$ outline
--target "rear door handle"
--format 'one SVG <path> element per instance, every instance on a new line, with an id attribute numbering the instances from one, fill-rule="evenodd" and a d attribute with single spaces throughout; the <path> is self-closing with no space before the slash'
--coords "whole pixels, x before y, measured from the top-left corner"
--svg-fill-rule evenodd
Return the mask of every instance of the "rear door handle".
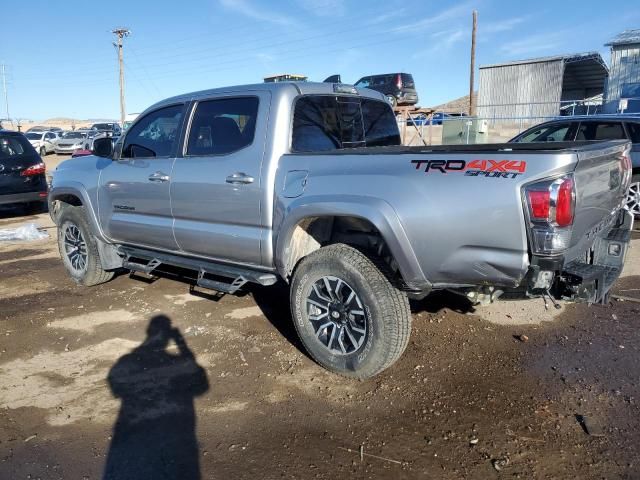
<path id="1" fill-rule="evenodd" d="M 254 182 L 254 177 L 242 172 L 237 172 L 227 177 L 226 178 L 226 182 L 232 184 L 250 184 Z"/>
<path id="2" fill-rule="evenodd" d="M 154 182 L 166 182 L 170 180 L 170 176 L 160 171 L 156 171 L 148 177 L 148 180 Z"/>

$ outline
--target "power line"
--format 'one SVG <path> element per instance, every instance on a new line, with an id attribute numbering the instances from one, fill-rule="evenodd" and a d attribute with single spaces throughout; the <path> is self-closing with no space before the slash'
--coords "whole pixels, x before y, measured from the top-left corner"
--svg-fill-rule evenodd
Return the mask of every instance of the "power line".
<path id="1" fill-rule="evenodd" d="M 121 119 L 121 125 L 124 125 L 125 121 L 126 112 L 125 101 L 125 93 L 123 57 L 123 38 L 130 35 L 130 31 L 125 28 L 116 28 L 111 32 L 117 36 L 117 42 L 119 70 L 120 103 Z"/>

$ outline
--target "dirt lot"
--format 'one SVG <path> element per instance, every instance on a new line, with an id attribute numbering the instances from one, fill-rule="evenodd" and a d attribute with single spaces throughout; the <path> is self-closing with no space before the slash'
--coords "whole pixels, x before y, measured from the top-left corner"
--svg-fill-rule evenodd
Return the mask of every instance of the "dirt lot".
<path id="1" fill-rule="evenodd" d="M 0 245 L 0 479 L 195 478 L 427 478 L 640 478 L 640 303 L 615 301 L 610 307 L 569 305 L 555 316 L 545 310 L 541 301 L 503 304 L 475 312 L 454 296 L 437 295 L 414 305 L 413 337 L 406 352 L 396 365 L 375 379 L 359 382 L 330 375 L 306 357 L 292 331 L 285 293 L 275 289 L 255 289 L 243 296 L 191 295 L 187 285 L 165 277 L 153 282 L 123 276 L 96 288 L 77 287 L 65 274 L 54 243 L 55 231 L 47 214 L 23 218 L 18 210 L 0 210 L 0 229 L 35 221 L 52 235 L 49 240 Z M 625 274 L 614 289 L 619 294 L 640 299 L 640 234 L 636 234 Z"/>

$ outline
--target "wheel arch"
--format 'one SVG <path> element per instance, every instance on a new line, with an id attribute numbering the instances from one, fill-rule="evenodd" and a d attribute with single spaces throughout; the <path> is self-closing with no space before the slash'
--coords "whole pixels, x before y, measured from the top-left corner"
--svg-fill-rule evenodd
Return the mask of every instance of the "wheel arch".
<path id="1" fill-rule="evenodd" d="M 304 204 L 290 206 L 279 229 L 275 244 L 275 264 L 280 275 L 288 280 L 298 262 L 309 254 L 334 240 L 350 243 L 346 237 L 350 235 L 378 234 L 387 249 L 405 285 L 411 289 L 420 290 L 429 290 L 431 286 L 421 269 L 414 251 L 395 211 L 389 204 L 382 200 L 365 197 L 355 197 L 351 196 L 347 199 L 337 200 L 326 200 L 306 198 Z M 349 232 L 345 231 L 344 226 L 349 227 Z M 336 240 L 336 231 L 340 237 Z"/>
<path id="2" fill-rule="evenodd" d="M 83 206 L 87 217 L 88 222 L 93 234 L 100 240 L 108 243 L 101 230 L 94 207 L 84 186 L 79 185 L 69 185 L 57 187 L 52 187 L 49 192 L 48 198 L 49 210 L 52 220 L 57 224 L 57 217 L 62 208 L 66 205 L 77 206 Z"/>

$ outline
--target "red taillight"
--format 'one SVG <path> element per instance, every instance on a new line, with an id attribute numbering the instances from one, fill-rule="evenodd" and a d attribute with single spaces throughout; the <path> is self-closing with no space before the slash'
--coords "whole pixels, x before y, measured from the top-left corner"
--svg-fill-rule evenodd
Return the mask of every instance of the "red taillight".
<path id="1" fill-rule="evenodd" d="M 574 186 L 572 178 L 565 178 L 560 185 L 558 189 L 556 204 L 555 221 L 559 227 L 564 227 L 568 226 L 573 223 L 574 215 Z"/>
<path id="2" fill-rule="evenodd" d="M 544 222 L 550 225 L 561 227 L 565 227 L 570 226 L 573 222 L 574 218 L 575 196 L 573 179 L 570 176 L 555 180 L 548 180 L 535 184 L 531 185 L 526 188 L 526 195 L 529 208 L 530 220 L 534 222 Z"/>
<path id="3" fill-rule="evenodd" d="M 527 192 L 530 208 L 531 220 L 543 220 L 545 221 L 549 219 L 550 203 L 550 192 L 547 190 L 542 191 L 532 190 L 528 190 Z"/>
<path id="4" fill-rule="evenodd" d="M 37 164 L 29 167 L 24 170 L 19 174 L 22 176 L 33 176 L 43 174 L 46 172 L 46 167 L 45 163 L 39 163 Z"/>
<path id="5" fill-rule="evenodd" d="M 401 74 L 397 74 L 396 79 L 396 85 L 399 90 L 402 89 L 403 84 L 402 83 L 402 79 Z"/>

